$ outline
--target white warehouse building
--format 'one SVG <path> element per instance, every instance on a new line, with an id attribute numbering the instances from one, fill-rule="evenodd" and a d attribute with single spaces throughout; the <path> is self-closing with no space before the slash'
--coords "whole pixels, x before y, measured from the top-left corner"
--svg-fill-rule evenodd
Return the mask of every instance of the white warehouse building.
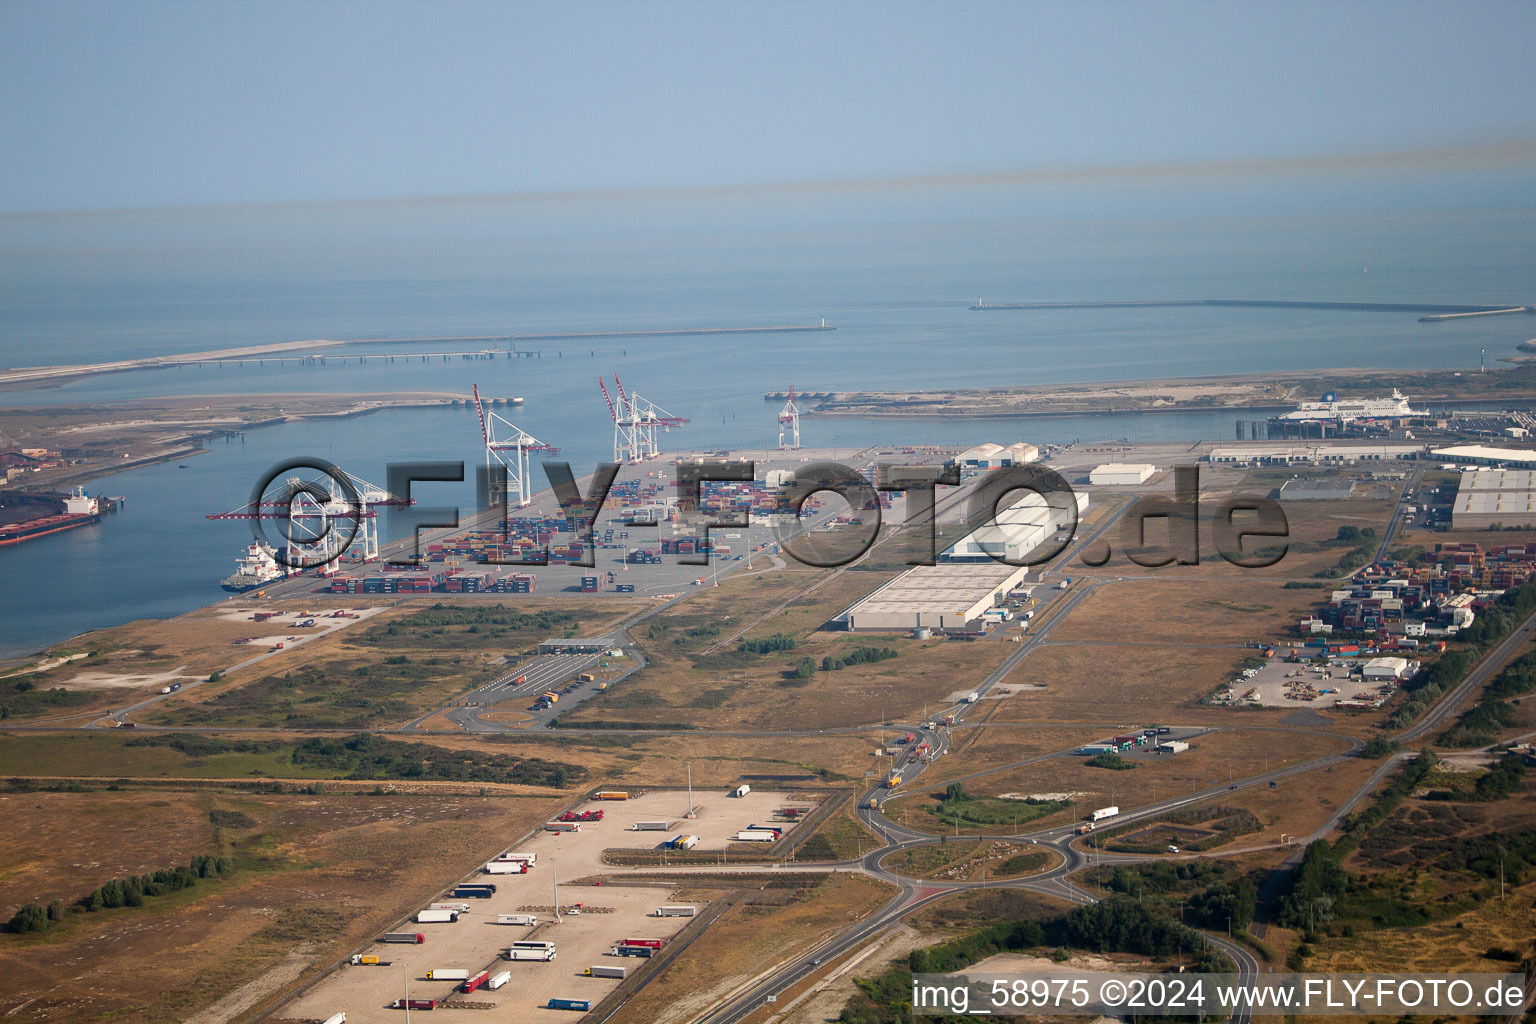
<path id="1" fill-rule="evenodd" d="M 1024 491 L 1021 499 L 997 514 L 997 525 L 975 531 L 939 555 L 938 565 L 914 567 L 850 608 L 845 616 L 849 630 L 904 630 L 926 627 L 943 630 L 960 630 L 1000 604 L 1025 580 L 1031 567 L 1007 565 L 993 556 L 1004 555 L 1017 562 L 1045 543 L 1056 541 L 1071 521 L 1065 510 L 1051 509 L 1038 493 Z M 1074 493 L 1079 517 L 1089 504 L 1086 494 Z"/>
<path id="2" fill-rule="evenodd" d="M 964 468 L 987 469 L 1002 468 L 1031 463 L 1039 460 L 1039 451 L 1036 446 L 1021 442 L 1005 446 L 987 442 L 969 449 L 956 456 L 955 463 Z"/>
<path id="3" fill-rule="evenodd" d="M 984 527 L 970 534 L 939 554 L 939 562 L 978 562 L 1004 558 L 1011 561 L 1021 561 L 1025 556 L 1056 538 L 1057 534 L 1072 523 L 1063 510 L 1053 509 L 1039 493 L 1024 491 L 1020 500 L 997 513 L 995 526 Z M 1073 492 L 1079 520 L 1087 510 L 1089 497 L 1083 492 Z"/>
<path id="4" fill-rule="evenodd" d="M 1418 669 L 1418 664 L 1401 657 L 1380 657 L 1366 661 L 1363 667 L 1363 677 L 1367 680 L 1404 680 L 1412 677 Z"/>
<path id="5" fill-rule="evenodd" d="M 1157 473 L 1157 467 L 1149 464 L 1107 463 L 1090 470 L 1089 483 L 1094 486 L 1118 486 L 1137 485 L 1145 482 Z"/>
<path id="6" fill-rule="evenodd" d="M 1009 566 L 989 560 L 974 564 L 944 564 L 915 567 L 852 606 L 846 614 L 848 629 L 853 630 L 907 630 L 922 627 L 959 631 L 1002 601 L 1010 591 L 1027 576 L 1030 568 Z"/>

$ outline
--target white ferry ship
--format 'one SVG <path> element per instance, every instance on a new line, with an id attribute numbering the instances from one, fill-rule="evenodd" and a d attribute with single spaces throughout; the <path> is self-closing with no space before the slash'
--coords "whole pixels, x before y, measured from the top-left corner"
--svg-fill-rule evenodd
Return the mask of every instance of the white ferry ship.
<path id="1" fill-rule="evenodd" d="M 1326 395 L 1322 401 L 1300 403 L 1297 409 L 1278 418 L 1290 421 L 1329 421 L 1343 423 L 1359 420 L 1382 419 L 1397 419 L 1425 415 L 1411 408 L 1407 397 L 1394 388 L 1390 398 L 1348 400 L 1340 401 L 1332 394 Z"/>

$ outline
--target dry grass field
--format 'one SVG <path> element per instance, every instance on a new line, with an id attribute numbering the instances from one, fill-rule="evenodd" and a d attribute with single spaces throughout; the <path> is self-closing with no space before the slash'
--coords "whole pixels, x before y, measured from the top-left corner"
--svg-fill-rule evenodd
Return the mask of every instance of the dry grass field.
<path id="1" fill-rule="evenodd" d="M 1074 806 L 1028 823 L 1031 830 L 1083 819 L 1092 808 L 1114 805 L 1126 810 L 1186 793 L 1197 792 L 1267 770 L 1346 750 L 1350 744 L 1337 737 L 1305 732 L 1277 732 L 1231 728 L 1197 737 L 1185 753 L 1134 759 L 1135 769 L 1118 771 L 1088 766 L 1086 758 L 1074 755 L 1052 758 L 965 781 L 965 789 L 973 795 L 1022 797 L 1069 793 Z M 1213 798 L 1212 803 L 1248 808 L 1257 815 L 1264 829 L 1239 838 L 1237 845 L 1279 841 L 1281 833 L 1293 835 L 1312 830 L 1369 775 L 1376 762 L 1353 760 L 1280 781 L 1275 790 L 1247 788 Z M 996 832 L 996 826 L 953 829 L 940 823 L 936 808 L 945 788 L 922 779 L 922 787 L 887 805 L 887 813 L 905 824 L 929 831 Z"/>
<path id="2" fill-rule="evenodd" d="M 1195 648 L 1176 645 L 1122 645 L 1106 642 L 1048 643 L 1033 650 L 1005 680 L 1007 684 L 1029 687 L 1003 700 L 994 718 L 999 721 L 1055 723 L 1086 722 L 1129 726 L 1155 724 L 1228 724 L 1240 713 L 1199 703 L 1220 683 L 1232 677 L 1243 651 L 1233 648 Z M 1284 713 L 1257 712 L 1279 719 Z"/>
<path id="3" fill-rule="evenodd" d="M 719 1005 L 733 988 L 753 977 L 774 962 L 812 946 L 842 928 L 869 915 L 896 893 L 893 888 L 860 876 L 838 874 L 784 906 L 735 905 L 660 975 L 628 1002 L 614 1019 L 619 1024 L 675 1024 Z"/>
<path id="4" fill-rule="evenodd" d="M 1467 803 L 1409 798 L 1373 830 L 1343 863 L 1358 885 L 1368 886 L 1368 901 L 1341 904 L 1342 913 L 1371 915 L 1373 921 L 1355 922 L 1352 936 L 1334 923 L 1312 942 L 1306 968 L 1310 971 L 1464 972 L 1519 973 L 1533 952 L 1532 909 L 1536 904 L 1536 882 L 1523 871 L 1510 874 L 1503 889 L 1488 850 L 1520 843 L 1536 824 L 1536 808 L 1528 781 L 1522 791 L 1500 801 Z M 1428 781 L 1435 788 L 1448 780 L 1432 774 Z M 1418 915 L 1414 921 L 1383 920 L 1404 915 Z M 1479 850 L 1483 863 L 1474 866 L 1473 850 Z"/>
<path id="5" fill-rule="evenodd" d="M 146 906 L 72 915 L 42 935 L 0 935 L 0 1013 L 18 1024 L 103 1021 L 177 1022 L 241 986 L 276 970 L 278 977 L 327 964 L 429 900 L 446 884 L 541 821 L 562 799 L 331 795 L 250 795 L 221 792 L 178 793 L 126 790 L 109 793 L 1 793 L 14 865 L 0 883 L 0 912 L 7 916 L 24 900 L 77 899 L 112 876 L 184 863 L 194 853 L 221 853 L 235 857 L 237 872 L 174 895 L 146 900 Z M 79 829 L 80 820 L 102 821 L 107 827 Z"/>
<path id="6" fill-rule="evenodd" d="M 789 573 L 764 574 L 765 593 L 748 578 L 711 590 L 652 619 L 634 632 L 650 663 L 647 668 L 567 715 L 566 722 L 617 720 L 661 724 L 684 724 L 716 729 L 805 729 L 810 722 L 829 728 L 909 719 L 991 672 L 1012 649 L 997 639 L 968 644 L 942 640 L 918 641 L 896 634 L 851 635 L 818 627 L 889 578 L 887 574 L 848 572 L 836 577 L 810 595 L 794 599 L 780 611 L 770 609 L 816 581 L 795 573 L 795 586 L 784 586 Z M 863 646 L 888 647 L 901 652 L 898 658 L 815 673 L 810 679 L 791 678 L 791 670 L 803 656 L 816 662 Z M 713 654 L 702 653 L 748 622 L 752 624 L 744 639 L 759 639 L 782 633 L 796 638 L 796 648 L 759 655 L 738 651 L 735 641 Z"/>
<path id="7" fill-rule="evenodd" d="M 939 788 L 958 778 L 964 778 L 967 787 L 985 789 L 990 775 L 1004 771 L 1021 761 L 1073 750 L 1102 736 L 1102 730 L 1090 727 L 1028 727 L 1004 723 L 973 726 L 965 724 L 950 731 L 951 753 L 930 765 L 921 775 L 923 788 Z M 991 716 L 989 723 L 998 722 L 998 716 Z M 980 774 L 973 784 L 970 777 Z"/>
<path id="8" fill-rule="evenodd" d="M 587 769 L 587 780 L 563 790 L 567 795 L 607 783 L 664 787 L 685 784 L 690 759 L 696 787 L 728 787 L 741 775 L 786 775 L 803 777 L 808 783 L 861 779 L 869 761 L 867 741 L 850 735 L 762 738 L 713 736 L 698 740 L 672 736 L 616 735 L 574 732 L 569 735 L 512 736 L 499 738 L 421 734 L 408 736 L 407 742 L 449 749 L 505 754 L 575 764 Z M 135 746 L 133 741 L 147 735 L 110 731 L 56 733 L 0 733 L 0 776 L 51 779 L 158 779 L 323 780 L 337 778 L 335 770 L 293 764 L 286 749 L 254 753 L 219 753 L 204 757 L 191 756 L 166 746 Z M 476 791 L 482 787 L 499 794 L 542 795 L 557 791 L 528 785 L 391 781 L 385 783 L 390 789 L 414 791 Z M 260 740 L 286 743 L 303 737 L 298 733 L 266 733 Z"/>
<path id="9" fill-rule="evenodd" d="M 1111 551 L 1110 560 L 1098 569 L 1076 560 L 1059 565 L 1058 571 L 1069 576 L 1081 572 L 1131 577 L 1153 576 L 1178 581 L 1223 578 L 1282 582 L 1288 579 L 1306 579 L 1337 564 L 1338 558 L 1355 545 L 1336 541 L 1339 528 L 1346 525 L 1383 531 L 1396 505 L 1379 490 L 1373 496 L 1334 501 L 1282 501 L 1287 523 L 1287 538 L 1250 538 L 1243 543 L 1247 555 L 1289 542 L 1285 553 L 1275 565 L 1259 568 L 1244 568 L 1227 563 L 1218 550 L 1216 532 L 1208 517 L 1199 522 L 1199 565 L 1140 566 L 1126 557 L 1126 522 L 1123 518 L 1100 539 L 1099 548 L 1107 543 Z M 1202 490 L 1200 498 L 1203 516 L 1212 516 L 1229 495 L 1265 495 L 1273 485 L 1267 483 L 1248 487 Z M 1146 519 L 1145 543 L 1150 547 L 1169 544 L 1166 520 Z M 1202 466 L 1202 481 L 1208 476 Z M 1172 494 L 1170 482 L 1165 493 Z"/>
<path id="10" fill-rule="evenodd" d="M 1051 640 L 1095 640 L 1244 645 L 1252 641 L 1272 641 L 1291 631 L 1297 621 L 1327 595 L 1326 591 L 1286 588 L 1274 581 L 1240 578 L 1218 582 L 1153 578 L 1100 585 L 1051 633 Z"/>
<path id="11" fill-rule="evenodd" d="M 145 724 L 223 727 L 244 725 L 268 728 L 386 728 L 399 725 L 446 703 L 502 671 L 500 658 L 529 652 L 539 640 L 564 631 L 606 631 L 624 616 L 623 605 L 560 600 L 525 605 L 484 599 L 433 597 L 430 601 L 413 601 L 388 609 L 226 676 L 220 683 L 205 683 L 138 713 L 135 719 Z M 261 624 L 211 615 L 212 624 L 250 636 L 264 628 Z M 227 647 L 225 666 L 260 653 L 262 648 L 246 645 Z M 323 609 L 331 606 L 318 600 L 307 607 Z M 290 625 L 275 632 L 297 632 Z"/>

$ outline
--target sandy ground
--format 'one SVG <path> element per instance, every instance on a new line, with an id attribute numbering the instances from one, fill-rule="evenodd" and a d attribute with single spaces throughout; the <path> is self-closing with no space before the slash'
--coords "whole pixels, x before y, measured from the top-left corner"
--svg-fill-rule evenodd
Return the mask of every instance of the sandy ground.
<path id="1" fill-rule="evenodd" d="M 267 627 L 273 626 L 295 628 L 299 622 L 314 619 L 314 627 L 303 627 L 303 633 L 254 635 L 239 642 L 249 646 L 274 648 L 281 643 L 286 647 L 324 637 L 369 618 L 384 610 L 384 605 L 354 609 L 314 608 L 297 611 L 279 611 L 270 618 L 257 622 L 252 619 L 255 612 L 272 610 L 253 607 L 240 607 L 217 611 L 216 617 L 228 621 L 252 621 L 254 626 Z M 342 616 L 336 616 L 336 612 L 347 612 Z"/>
<path id="2" fill-rule="evenodd" d="M 181 665 L 174 669 L 156 674 L 144 674 L 88 672 L 78 674 L 69 680 L 67 686 L 71 689 L 104 689 L 131 688 L 145 686 L 163 686 L 174 682 L 201 679 L 199 675 L 187 674 L 182 671 L 187 666 Z"/>
<path id="3" fill-rule="evenodd" d="M 185 427 L 202 426 L 224 426 L 232 424 L 242 424 L 246 421 L 238 417 L 207 417 L 195 419 L 140 419 L 82 424 L 60 429 L 59 434 L 66 434 L 130 428 L 147 426 L 162 427 L 181 426 Z"/>
<path id="4" fill-rule="evenodd" d="M 496 991 L 478 991 L 464 999 L 494 1004 L 497 1019 L 514 1019 L 531 1024 L 569 1021 L 570 1012 L 544 1008 L 551 997 L 601 1000 L 620 982 L 582 976 L 590 965 L 638 967 L 642 960 L 612 955 L 611 948 L 625 937 L 670 939 L 693 918 L 655 916 L 656 907 L 672 901 L 673 884 L 595 886 L 581 879 L 611 871 L 601 863 L 603 851 L 615 847 L 652 846 L 683 830 L 704 837 L 700 847 L 723 847 L 730 834 L 751 824 L 771 821 L 772 810 L 787 803 L 784 793 L 756 792 L 734 799 L 721 790 L 694 792 L 695 820 L 684 822 L 687 791 L 633 792 L 627 801 L 591 801 L 578 809 L 604 809 L 604 821 L 583 823 L 580 833 L 539 832 L 512 848 L 538 854 L 537 864 L 526 875 L 477 875 L 475 880 L 493 882 L 499 889 L 491 899 L 466 899 L 472 909 L 457 922 L 446 924 L 403 924 L 393 930 L 424 933 L 424 944 L 375 944 L 365 950 L 392 965 L 387 969 L 347 967 L 330 974 L 298 999 L 278 1010 L 277 1016 L 321 1019 L 344 1011 L 350 1024 L 393 1024 L 400 1016 L 385 1006 L 402 995 L 402 969 L 410 980 L 412 998 L 446 998 L 456 986 L 450 982 L 426 980 L 426 971 L 447 968 L 510 970 L 514 982 Z M 555 961 L 506 961 L 502 955 L 510 942 L 521 940 L 556 942 Z M 560 904 L 612 908 L 612 913 L 588 913 L 553 921 L 546 908 L 552 906 L 558 875 Z M 521 913 L 525 907 L 539 907 L 540 922 L 532 928 L 496 925 L 497 914 Z M 634 832 L 630 826 L 640 820 L 668 820 L 669 832 Z"/>
<path id="5" fill-rule="evenodd" d="M 22 675 L 46 671 L 56 667 L 89 657 L 91 652 L 79 652 L 64 656 L 42 660 L 32 665 L 19 669 L 11 674 L 15 675 Z"/>

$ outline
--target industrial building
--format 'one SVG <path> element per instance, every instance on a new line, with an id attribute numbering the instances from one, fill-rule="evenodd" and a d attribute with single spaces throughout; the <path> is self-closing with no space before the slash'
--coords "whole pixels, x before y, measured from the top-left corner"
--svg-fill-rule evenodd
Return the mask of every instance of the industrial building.
<path id="1" fill-rule="evenodd" d="M 1026 578 L 1030 568 L 1011 566 L 989 560 L 978 563 L 948 563 L 916 567 L 901 575 L 851 607 L 845 615 L 849 630 L 907 630 L 919 627 L 959 631 L 1004 600 L 1009 592 Z"/>
<path id="2" fill-rule="evenodd" d="M 1040 458 L 1038 447 L 1020 441 L 1007 446 L 986 442 L 959 454 L 955 459 L 955 463 L 962 468 L 987 469 L 1003 468 L 1035 462 Z"/>
<path id="3" fill-rule="evenodd" d="M 1470 469 L 1463 472 L 1457 494 L 1452 507 L 1452 528 L 1457 529 L 1487 529 L 1494 526 L 1513 527 L 1536 527 L 1536 472 L 1526 469 Z"/>
<path id="4" fill-rule="evenodd" d="M 1446 461 L 1486 465 L 1497 465 L 1517 468 L 1536 469 L 1536 450 L 1530 449 L 1504 448 L 1479 445 L 1460 445 L 1435 450 L 1430 453 L 1434 458 Z"/>
<path id="5" fill-rule="evenodd" d="M 1188 742 L 1180 740 L 1167 740 L 1158 743 L 1155 749 L 1158 754 L 1177 754 L 1188 750 L 1190 745 Z"/>
<path id="6" fill-rule="evenodd" d="M 1286 482 L 1281 488 L 1279 497 L 1283 500 L 1344 500 L 1350 498 L 1354 483 L 1347 479 L 1330 479 L 1296 478 Z"/>
<path id="7" fill-rule="evenodd" d="M 1362 668 L 1364 680 L 1399 681 L 1411 678 L 1418 668 L 1418 664 L 1401 657 L 1378 657 L 1366 661 Z"/>
<path id="8" fill-rule="evenodd" d="M 1361 462 L 1382 461 L 1417 457 L 1427 449 L 1423 444 L 1399 443 L 1401 444 L 1345 445 L 1332 444 L 1254 445 L 1213 448 L 1207 456 L 1209 462 L 1216 464 L 1237 465 L 1311 463 L 1330 465 L 1351 465 Z"/>
<path id="9" fill-rule="evenodd" d="M 998 560 L 1021 561 L 1029 554 L 1054 539 L 1060 531 L 1072 526 L 1072 518 L 1064 508 L 1052 508 L 1039 493 L 1026 491 L 1020 500 L 997 513 L 994 525 L 983 527 L 961 539 L 938 556 L 939 562 L 977 562 Z M 1088 508 L 1088 494 L 1081 492 L 1072 492 L 1079 520 Z"/>
<path id="10" fill-rule="evenodd" d="M 1089 483 L 1094 486 L 1120 486 L 1137 485 L 1145 482 L 1157 473 L 1157 467 L 1149 464 L 1106 463 L 1095 468 L 1089 474 Z"/>
<path id="11" fill-rule="evenodd" d="M 613 647 L 613 639 L 605 638 L 589 639 L 567 638 L 565 639 L 549 639 L 541 641 L 538 645 L 538 654 L 543 655 L 568 654 L 592 654 L 605 653 Z"/>

